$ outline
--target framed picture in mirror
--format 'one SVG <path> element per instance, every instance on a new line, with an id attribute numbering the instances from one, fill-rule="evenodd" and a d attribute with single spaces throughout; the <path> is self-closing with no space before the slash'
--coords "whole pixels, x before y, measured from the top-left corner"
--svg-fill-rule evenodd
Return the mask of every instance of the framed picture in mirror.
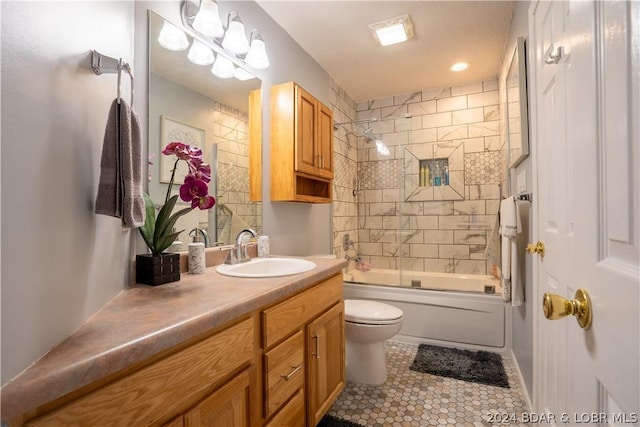
<path id="1" fill-rule="evenodd" d="M 178 120 L 163 115 L 161 118 L 161 142 L 160 153 L 170 142 L 180 142 L 203 149 L 205 140 L 205 131 Z M 169 184 L 172 172 L 177 158 L 174 156 L 170 156 L 160 155 L 160 182 Z M 177 183 L 181 184 L 188 171 L 188 165 L 184 162 L 178 162 L 175 178 Z"/>
<path id="2" fill-rule="evenodd" d="M 508 160 L 509 168 L 514 168 L 529 155 L 528 120 L 527 95 L 526 62 L 525 40 L 524 37 L 518 37 L 516 45 L 509 67 L 506 79 L 506 100 L 507 106 L 506 110 L 508 145 Z"/>

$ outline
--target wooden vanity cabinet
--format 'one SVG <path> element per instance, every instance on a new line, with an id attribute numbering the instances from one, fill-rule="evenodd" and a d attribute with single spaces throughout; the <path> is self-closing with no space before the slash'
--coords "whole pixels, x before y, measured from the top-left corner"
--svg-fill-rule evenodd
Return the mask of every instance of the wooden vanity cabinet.
<path id="1" fill-rule="evenodd" d="M 345 359 L 343 288 L 342 274 L 339 274 L 301 293 L 263 310 L 261 314 L 261 328 L 263 356 L 263 413 L 267 426 L 315 426 L 330 407 L 344 387 L 345 381 L 344 363 Z M 283 362 L 274 364 L 271 359 Z"/>
<path id="2" fill-rule="evenodd" d="M 324 203 L 331 202 L 331 181 L 334 175 L 333 160 L 333 111 L 293 81 L 272 87 L 271 92 L 271 201 L 294 201 Z"/>
<path id="3" fill-rule="evenodd" d="M 212 425 L 227 426 L 258 426 L 259 422 L 256 384 L 254 319 L 250 316 L 208 337 L 116 379 L 73 400 L 59 403 L 56 408 L 26 423 L 30 427 L 58 426 L 103 426 L 166 425 L 171 427 Z M 213 424 L 206 420 L 216 420 Z M 218 420 L 226 420 L 221 425 Z"/>
<path id="4" fill-rule="evenodd" d="M 14 424 L 35 427 L 64 426 L 131 426 L 196 427 L 205 426 L 228 427 L 295 427 L 316 426 L 345 386 L 345 347 L 343 285 L 342 274 L 337 274 L 300 292 L 261 307 L 202 336 L 176 346 L 111 376 L 100 380 L 35 410 Z"/>

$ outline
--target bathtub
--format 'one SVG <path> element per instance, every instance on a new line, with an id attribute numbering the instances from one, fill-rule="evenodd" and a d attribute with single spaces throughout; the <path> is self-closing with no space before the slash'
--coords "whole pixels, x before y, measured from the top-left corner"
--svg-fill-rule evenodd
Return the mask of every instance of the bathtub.
<path id="1" fill-rule="evenodd" d="M 427 343 L 445 346 L 506 353 L 510 350 L 510 318 L 511 312 L 501 298 L 500 282 L 489 276 L 464 275 L 443 273 L 428 273 L 391 270 L 372 269 L 366 272 L 354 270 L 344 274 L 344 299 L 363 299 L 379 301 L 395 306 L 403 310 L 404 316 L 402 328 L 392 340 L 413 343 Z M 495 293 L 485 293 L 485 289 L 489 291 L 493 289 Z"/>

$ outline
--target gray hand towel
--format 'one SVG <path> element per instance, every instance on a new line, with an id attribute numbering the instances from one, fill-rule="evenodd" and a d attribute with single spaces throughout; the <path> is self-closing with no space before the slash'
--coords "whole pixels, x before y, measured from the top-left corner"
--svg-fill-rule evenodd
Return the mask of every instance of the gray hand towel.
<path id="1" fill-rule="evenodd" d="M 116 98 L 111 106 L 105 132 L 101 162 L 101 171 L 95 210 L 96 213 L 121 218 L 123 227 L 127 229 L 143 226 L 145 220 L 144 200 L 142 194 L 142 145 L 139 120 L 136 113 L 129 107 L 125 100 L 121 99 L 119 104 Z"/>

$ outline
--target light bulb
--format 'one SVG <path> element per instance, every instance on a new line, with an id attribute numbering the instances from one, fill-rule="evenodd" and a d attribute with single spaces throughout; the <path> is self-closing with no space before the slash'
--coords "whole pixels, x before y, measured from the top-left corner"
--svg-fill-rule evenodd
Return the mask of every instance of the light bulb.
<path id="1" fill-rule="evenodd" d="M 469 64 L 465 62 L 460 62 L 455 64 L 450 67 L 450 70 L 456 72 L 466 70 L 469 66 Z"/>
<path id="2" fill-rule="evenodd" d="M 249 44 L 245 32 L 244 25 L 236 13 L 236 17 L 230 21 L 229 26 L 224 36 L 222 43 L 222 47 L 237 55 L 247 53 L 249 50 Z"/>
<path id="3" fill-rule="evenodd" d="M 255 76 L 247 71 L 241 68 L 236 68 L 235 70 L 234 77 L 239 80 L 244 81 L 249 80 L 255 78 Z"/>
<path id="4" fill-rule="evenodd" d="M 188 59 L 193 63 L 199 65 L 208 65 L 213 64 L 215 57 L 213 51 L 208 47 L 198 40 L 194 39 L 191 47 L 188 53 Z"/>
<path id="5" fill-rule="evenodd" d="M 235 68 L 233 63 L 228 59 L 219 54 L 216 59 L 211 70 L 212 73 L 216 76 L 224 79 L 233 77 L 235 73 Z"/>
<path id="6" fill-rule="evenodd" d="M 158 37 L 158 43 L 163 47 L 169 50 L 176 51 L 181 51 L 185 49 L 189 46 L 189 42 L 185 33 L 180 29 L 169 22 L 165 21 Z"/>
<path id="7" fill-rule="evenodd" d="M 214 38 L 221 37 L 224 33 L 224 29 L 220 19 L 217 4 L 212 0 L 201 0 L 199 10 L 196 15 L 193 22 L 192 27 L 200 33 Z"/>
<path id="8" fill-rule="evenodd" d="M 245 58 L 245 62 L 255 69 L 265 69 L 269 67 L 269 62 L 264 41 L 260 38 L 255 38 L 251 43 L 250 49 L 247 54 Z"/>

